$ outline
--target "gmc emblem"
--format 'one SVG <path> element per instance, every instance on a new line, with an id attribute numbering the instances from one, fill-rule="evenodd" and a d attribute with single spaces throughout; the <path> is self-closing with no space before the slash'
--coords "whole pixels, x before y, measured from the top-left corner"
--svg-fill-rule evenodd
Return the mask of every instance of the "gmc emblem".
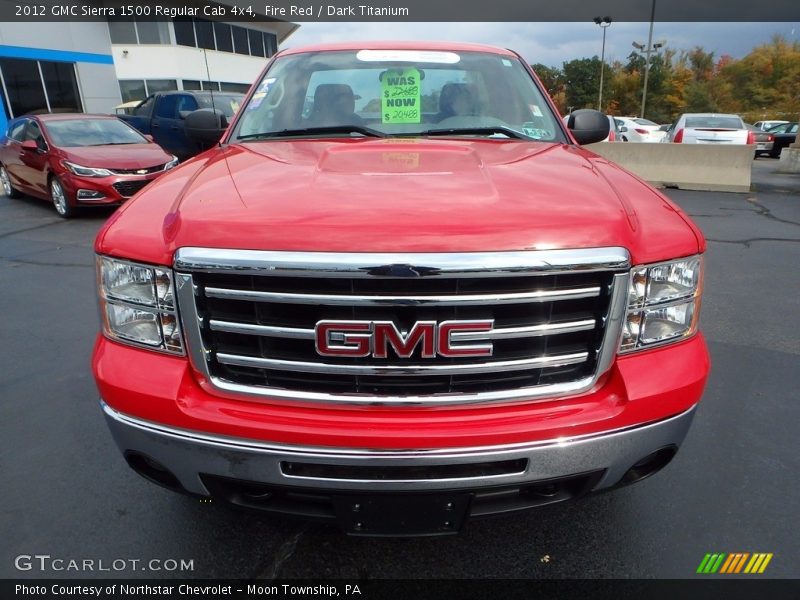
<path id="1" fill-rule="evenodd" d="M 405 358 L 411 357 L 417 347 L 421 347 L 421 357 L 428 359 L 438 357 L 487 357 L 493 354 L 492 342 L 474 345 L 467 344 L 453 339 L 453 333 L 489 333 L 493 327 L 493 320 L 445 321 L 438 323 L 434 321 L 417 321 L 408 332 L 400 332 L 392 321 L 357 321 L 323 320 L 316 323 L 315 330 L 315 341 L 317 353 L 322 356 L 388 358 L 389 345 L 398 357 Z"/>

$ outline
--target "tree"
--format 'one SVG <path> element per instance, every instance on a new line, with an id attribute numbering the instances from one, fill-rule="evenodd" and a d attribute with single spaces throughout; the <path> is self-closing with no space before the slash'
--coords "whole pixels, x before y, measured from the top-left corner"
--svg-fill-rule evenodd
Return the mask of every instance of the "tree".
<path id="1" fill-rule="evenodd" d="M 566 98 L 568 105 L 574 108 L 596 108 L 598 97 L 601 61 L 596 55 L 591 58 L 577 59 L 563 63 L 563 71 L 566 88 Z M 604 97 L 608 98 L 608 94 L 611 88 L 611 77 L 604 77 Z M 605 69 L 610 76 L 611 73 L 607 64 Z"/>
<path id="2" fill-rule="evenodd" d="M 557 95 L 562 89 L 564 85 L 564 75 L 562 71 L 556 67 L 549 67 L 541 63 L 531 64 L 531 68 L 535 71 L 548 93 L 551 97 Z"/>

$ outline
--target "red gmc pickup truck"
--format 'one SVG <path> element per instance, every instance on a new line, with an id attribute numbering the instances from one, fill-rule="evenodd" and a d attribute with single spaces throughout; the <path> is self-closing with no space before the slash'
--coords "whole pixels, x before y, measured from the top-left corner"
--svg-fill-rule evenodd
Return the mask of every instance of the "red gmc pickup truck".
<path id="1" fill-rule="evenodd" d="M 565 126 L 529 65 L 512 51 L 466 44 L 368 42 L 297 48 L 273 57 L 230 125 L 218 110 L 196 111 L 186 121 L 196 135 L 226 126 L 219 145 L 159 178 L 113 215 L 95 240 L 102 323 L 92 364 L 108 425 L 128 464 L 143 477 L 176 491 L 212 497 L 238 506 L 336 523 L 354 535 L 421 535 L 459 532 L 466 519 L 530 508 L 637 481 L 667 465 L 686 435 L 707 379 L 709 359 L 698 321 L 703 283 L 704 236 L 679 208 L 641 180 L 580 146 L 607 137 L 609 120 L 596 110 L 575 111 Z"/>

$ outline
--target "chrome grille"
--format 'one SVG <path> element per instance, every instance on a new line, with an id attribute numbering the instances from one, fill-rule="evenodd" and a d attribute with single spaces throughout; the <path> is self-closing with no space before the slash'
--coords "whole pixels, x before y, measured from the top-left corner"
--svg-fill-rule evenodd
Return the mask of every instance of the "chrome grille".
<path id="1" fill-rule="evenodd" d="M 120 175 L 141 175 L 150 174 L 158 172 L 164 171 L 165 167 L 167 163 L 163 163 L 155 166 L 148 167 L 125 169 L 109 169 L 113 174 Z"/>
<path id="2" fill-rule="evenodd" d="M 556 396 L 586 390 L 609 365 L 616 350 L 629 270 L 628 252 L 618 248 L 478 254 L 336 254 L 189 249 L 179 249 L 175 264 L 180 308 L 193 364 L 219 391 L 289 399 L 396 404 L 480 402 Z M 480 320 L 493 319 L 494 327 L 489 333 L 453 333 L 453 341 L 491 340 L 494 349 L 492 357 L 422 359 L 419 346 L 410 357 L 366 358 L 322 357 L 316 353 L 314 325 L 322 320 L 391 321 L 403 334 L 419 321 Z"/>

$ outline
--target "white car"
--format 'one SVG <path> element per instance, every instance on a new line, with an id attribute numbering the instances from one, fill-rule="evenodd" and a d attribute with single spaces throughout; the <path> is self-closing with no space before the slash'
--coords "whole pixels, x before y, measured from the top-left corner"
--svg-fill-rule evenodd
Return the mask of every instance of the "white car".
<path id="1" fill-rule="evenodd" d="M 767 120 L 763 121 L 758 121 L 754 123 L 754 127 L 761 129 L 762 131 L 766 131 L 776 126 L 784 124 L 789 123 L 789 121 L 783 120 Z"/>
<path id="2" fill-rule="evenodd" d="M 632 142 L 657 143 L 662 141 L 666 134 L 665 131 L 660 130 L 660 125 L 646 119 L 635 117 L 615 117 L 615 119 L 622 128 L 623 126 L 626 130 L 622 135 L 627 141 Z"/>
<path id="3" fill-rule="evenodd" d="M 731 114 L 703 113 L 685 113 L 679 117 L 668 132 L 665 141 L 674 143 L 695 144 L 756 144 L 753 132 L 747 129 L 739 115 Z"/>

